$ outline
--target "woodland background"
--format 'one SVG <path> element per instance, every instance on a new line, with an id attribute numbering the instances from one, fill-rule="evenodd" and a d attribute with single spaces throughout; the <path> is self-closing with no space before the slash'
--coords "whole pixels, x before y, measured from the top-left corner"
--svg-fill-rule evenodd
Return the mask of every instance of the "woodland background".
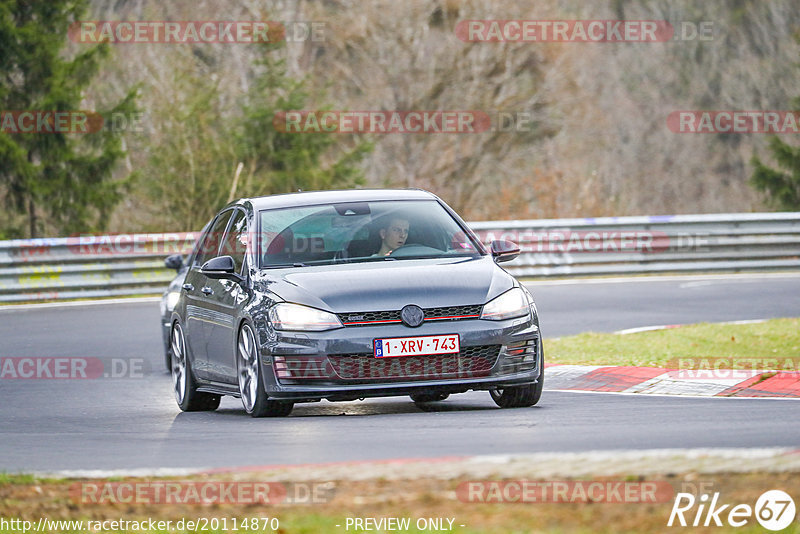
<path id="1" fill-rule="evenodd" d="M 57 224 L 44 214 L 36 222 L 39 235 L 61 235 L 69 231 L 146 232 L 197 229 L 230 198 L 236 167 L 243 164 L 234 197 L 337 187 L 420 187 L 436 193 L 469 220 L 764 211 L 775 206 L 750 184 L 754 154 L 770 164 L 769 136 L 761 134 L 693 135 L 672 133 L 665 119 L 674 110 L 787 110 L 800 92 L 800 7 L 795 0 L 545 0 L 291 1 L 235 0 L 90 0 L 86 20 L 255 20 L 324 22 L 324 39 L 265 46 L 252 44 L 114 44 L 83 92 L 81 109 L 109 108 L 136 89 L 135 105 L 142 114 L 141 131 L 126 131 L 121 135 L 122 152 L 109 178 L 121 189 L 102 211 L 71 225 Z M 303 135 L 279 134 L 270 129 L 273 112 L 285 109 L 393 110 L 484 110 L 490 113 L 527 113 L 533 120 L 528 131 L 497 131 L 478 134 Z M 713 22 L 714 39 L 653 43 L 465 43 L 455 36 L 456 23 L 469 19 L 611 19 Z M 0 237 L 28 237 L 25 207 L 21 204 L 4 217 Z M 64 34 L 64 56 L 79 54 L 91 45 L 70 42 Z M 0 183 L 0 196 L 9 195 L 9 186 Z"/>

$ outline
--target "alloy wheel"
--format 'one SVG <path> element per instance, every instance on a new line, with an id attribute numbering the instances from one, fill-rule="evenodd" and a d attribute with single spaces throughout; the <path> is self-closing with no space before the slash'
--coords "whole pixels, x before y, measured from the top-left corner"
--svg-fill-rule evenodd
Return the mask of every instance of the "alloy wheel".
<path id="1" fill-rule="evenodd" d="M 180 324 L 176 323 L 173 328 L 171 339 L 171 372 L 175 397 L 179 405 L 183 403 L 187 388 L 186 358 L 185 339 Z"/>
<path id="2" fill-rule="evenodd" d="M 239 339 L 237 352 L 238 366 L 238 380 L 240 393 L 245 410 L 250 414 L 253 410 L 257 399 L 259 383 L 258 364 L 257 352 L 253 332 L 249 325 L 243 325 Z"/>

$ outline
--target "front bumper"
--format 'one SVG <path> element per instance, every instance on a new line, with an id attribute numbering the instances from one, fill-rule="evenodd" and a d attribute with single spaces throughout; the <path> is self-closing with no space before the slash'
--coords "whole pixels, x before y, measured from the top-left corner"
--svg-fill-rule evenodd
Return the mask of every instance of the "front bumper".
<path id="1" fill-rule="evenodd" d="M 484 390 L 536 382 L 540 375 L 541 340 L 538 325 L 532 316 L 495 322 L 477 319 L 427 323 L 413 329 L 402 325 L 349 327 L 321 333 L 280 332 L 260 330 L 262 375 L 266 392 L 271 398 L 295 401 L 342 400 L 435 392 L 440 393 L 456 393 L 471 390 Z M 459 334 L 461 351 L 458 355 L 420 356 L 392 358 L 375 358 L 372 351 L 374 338 L 383 338 L 436 335 Z"/>

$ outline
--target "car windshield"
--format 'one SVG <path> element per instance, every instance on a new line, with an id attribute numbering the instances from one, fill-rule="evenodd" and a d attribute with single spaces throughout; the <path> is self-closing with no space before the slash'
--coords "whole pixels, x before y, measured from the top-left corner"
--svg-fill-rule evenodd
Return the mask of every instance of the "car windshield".
<path id="1" fill-rule="evenodd" d="M 265 210 L 259 213 L 259 254 L 262 268 L 271 268 L 342 263 L 468 256 L 481 255 L 481 247 L 437 201 L 383 201 L 340 203 Z"/>

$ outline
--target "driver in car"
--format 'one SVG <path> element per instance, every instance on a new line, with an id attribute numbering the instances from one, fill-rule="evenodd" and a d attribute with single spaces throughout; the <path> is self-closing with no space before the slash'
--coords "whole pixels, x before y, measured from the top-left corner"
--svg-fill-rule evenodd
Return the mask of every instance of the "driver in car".
<path id="1" fill-rule="evenodd" d="M 404 245 L 408 237 L 409 227 L 409 220 L 397 217 L 392 217 L 379 230 L 379 235 L 381 239 L 381 246 L 375 256 L 388 256 L 396 249 Z"/>

